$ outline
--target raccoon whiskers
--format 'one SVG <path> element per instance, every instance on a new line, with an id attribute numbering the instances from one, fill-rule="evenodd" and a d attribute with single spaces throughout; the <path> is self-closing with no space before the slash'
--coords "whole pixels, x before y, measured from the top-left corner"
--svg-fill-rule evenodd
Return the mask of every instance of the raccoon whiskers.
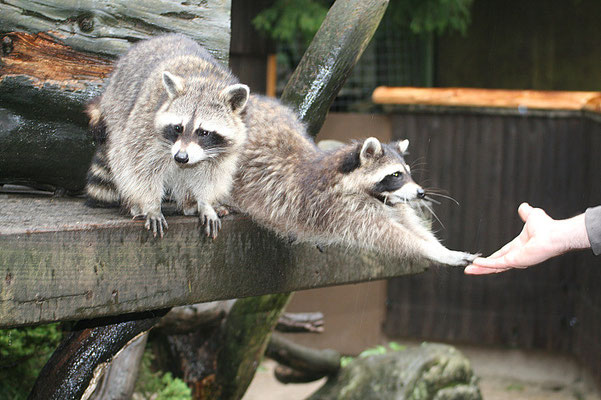
<path id="1" fill-rule="evenodd" d="M 436 196 L 451 200 L 453 202 L 458 206 L 461 204 L 457 201 L 457 200 L 450 196 L 444 195 L 443 194 L 429 191 L 427 191 L 427 195 L 430 196 Z"/>
<path id="2" fill-rule="evenodd" d="M 442 203 L 434 199 L 427 196 L 426 195 L 423 199 L 436 204 L 439 205 Z"/>
<path id="3" fill-rule="evenodd" d="M 420 205 L 427 209 L 438 222 L 442 227 L 444 229 L 446 229 L 444 225 L 434 211 L 431 206 L 427 204 L 429 203 L 425 201 L 420 201 Z"/>

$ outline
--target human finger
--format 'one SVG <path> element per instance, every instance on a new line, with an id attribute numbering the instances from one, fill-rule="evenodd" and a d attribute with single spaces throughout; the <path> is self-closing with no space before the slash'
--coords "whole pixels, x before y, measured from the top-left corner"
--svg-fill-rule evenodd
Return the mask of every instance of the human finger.
<path id="1" fill-rule="evenodd" d="M 467 266 L 464 270 L 465 275 L 466 274 L 473 275 L 482 275 L 487 274 L 498 273 L 506 271 L 512 269 L 510 268 L 491 268 L 483 267 L 472 264 Z"/>
<path id="2" fill-rule="evenodd" d="M 531 213 L 534 209 L 530 204 L 526 202 L 522 202 L 518 208 L 518 213 L 523 222 L 527 222 L 526 221 Z"/>
<path id="3" fill-rule="evenodd" d="M 471 264 L 478 267 L 482 267 L 490 269 L 498 269 L 512 267 L 507 261 L 505 257 L 498 257 L 494 258 L 490 257 L 485 258 L 483 257 L 479 257 L 473 260 Z"/>

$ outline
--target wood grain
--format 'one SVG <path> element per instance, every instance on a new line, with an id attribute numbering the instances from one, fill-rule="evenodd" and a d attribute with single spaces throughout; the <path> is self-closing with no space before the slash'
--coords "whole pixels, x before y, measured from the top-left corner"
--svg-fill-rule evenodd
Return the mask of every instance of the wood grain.
<path id="1" fill-rule="evenodd" d="M 218 239 L 214 241 L 203 237 L 195 217 L 168 216 L 169 230 L 162 240 L 153 238 L 143 227 L 143 223 L 119 214 L 116 209 L 88 209 L 83 204 L 83 200 L 12 195 L 0 195 L 0 327 L 16 326 L 63 320 L 78 320 L 217 300 L 291 291 L 378 279 L 422 271 L 425 267 L 366 253 L 332 247 L 322 253 L 314 246 L 288 244 L 243 216 L 227 217 Z"/>

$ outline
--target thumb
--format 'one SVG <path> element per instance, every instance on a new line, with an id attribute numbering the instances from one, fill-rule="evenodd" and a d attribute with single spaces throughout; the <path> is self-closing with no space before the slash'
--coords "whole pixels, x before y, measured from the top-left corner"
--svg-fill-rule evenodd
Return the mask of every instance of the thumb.
<path id="1" fill-rule="evenodd" d="M 529 204 L 525 202 L 520 205 L 518 209 L 518 213 L 523 222 L 527 222 L 526 221 L 531 213 L 534 209 L 534 208 L 529 205 Z"/>

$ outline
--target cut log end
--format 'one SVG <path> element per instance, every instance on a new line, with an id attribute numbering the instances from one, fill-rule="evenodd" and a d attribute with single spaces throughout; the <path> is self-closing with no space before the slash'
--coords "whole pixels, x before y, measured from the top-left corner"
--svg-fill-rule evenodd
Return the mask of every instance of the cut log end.
<path id="1" fill-rule="evenodd" d="M 112 70 L 112 60 L 98 56 L 77 51 L 59 41 L 46 32 L 34 34 L 23 32 L 10 32 L 1 37 L 0 74 L 0 82 L 8 76 L 24 76 L 33 81 L 35 86 L 41 87 L 47 83 L 58 84 L 64 88 L 72 87 L 76 90 L 80 85 L 83 89 L 82 81 L 102 82 Z"/>

